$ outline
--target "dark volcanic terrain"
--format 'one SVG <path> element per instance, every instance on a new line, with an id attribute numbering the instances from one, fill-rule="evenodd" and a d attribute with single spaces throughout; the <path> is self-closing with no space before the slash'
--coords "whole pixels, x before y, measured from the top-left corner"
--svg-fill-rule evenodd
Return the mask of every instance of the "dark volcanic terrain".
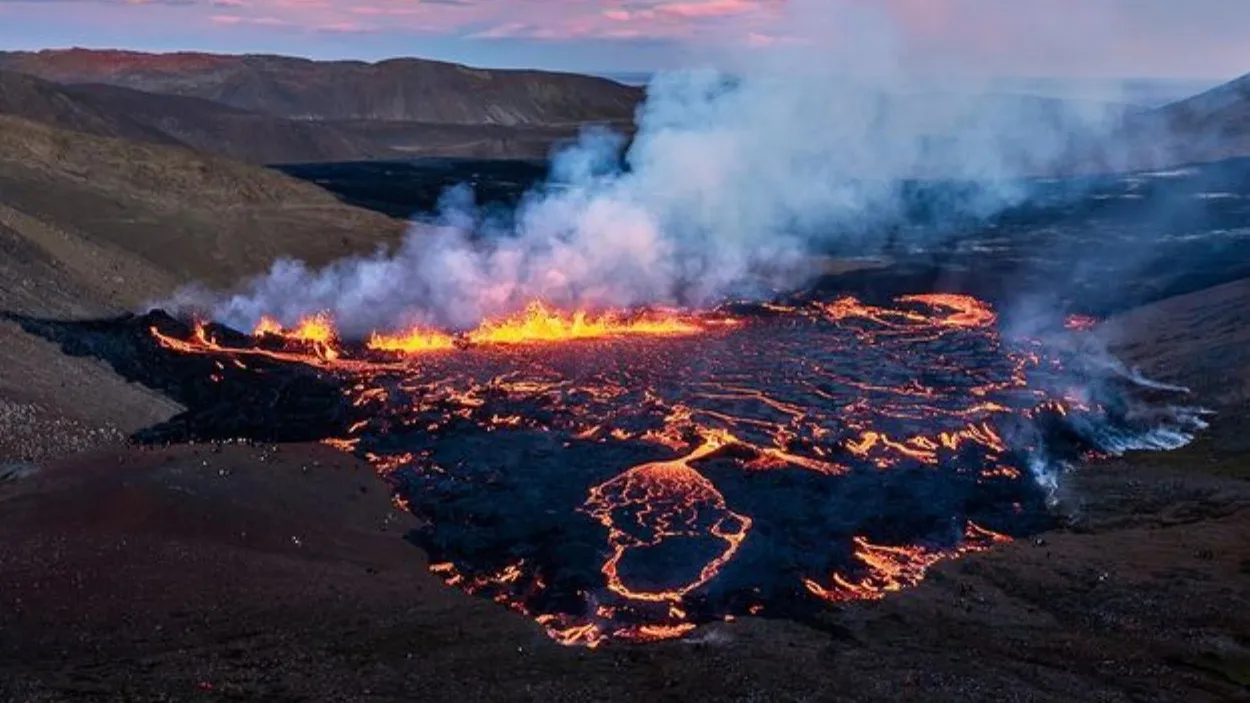
<path id="1" fill-rule="evenodd" d="M 1191 401 L 1214 410 L 1210 428 L 1183 450 L 1099 459 L 1065 476 L 1051 531 L 936 566 L 919 586 L 876 601 L 831 606 L 801 624 L 763 614 L 702 627 L 687 640 L 640 645 L 610 643 L 596 650 L 558 646 L 529 618 L 447 586 L 427 569 L 428 555 L 404 538 L 419 522 L 396 506 L 369 466 L 321 444 L 209 443 L 137 447 L 125 437 L 178 414 L 180 405 L 3 321 L 0 330 L 0 700 L 465 700 L 1206 701 L 1250 700 L 1250 223 L 1250 164 L 1234 160 L 1197 167 L 1065 181 L 1030 181 L 1027 199 L 990 221 L 949 223 L 932 208 L 949 186 L 918 185 L 909 216 L 875 249 L 830 250 L 831 257 L 871 254 L 890 264 L 830 266 L 821 289 L 877 297 L 905 291 L 966 291 L 994 300 L 1006 314 L 1021 297 L 1050 314 L 1106 315 L 1094 332 L 1114 353 L 1152 378 L 1192 388 Z M 227 78 L 256 89 L 274 121 L 292 119 L 266 92 L 293 68 L 279 61 L 244 80 L 204 56 L 182 57 L 205 74 L 183 88 L 167 73 L 136 73 L 129 88 L 69 86 L 22 78 L 0 78 L 0 106 L 23 117 L 0 116 L 0 310 L 41 317 L 96 318 L 134 310 L 193 280 L 229 287 L 288 254 L 319 264 L 396 240 L 407 226 L 398 217 L 426 208 L 451 181 L 474 180 L 482 200 L 506 201 L 543 170 L 539 164 L 442 161 L 290 167 L 287 175 L 192 151 L 194 126 L 173 127 L 127 90 L 168 88 L 172 101 L 210 100 Z M 509 130 L 525 119 L 454 105 L 432 116 L 441 120 L 478 119 Z M 55 80 L 101 80 L 61 57 Z M 438 80 L 487 81 L 468 69 L 438 67 Z M 338 96 L 374 116 L 409 107 L 380 107 Z M 112 68 L 122 76 L 142 59 L 118 54 Z M 223 120 L 232 108 L 218 107 L 194 119 Z M 479 133 L 448 131 L 466 144 Z M 8 55 L 6 66 L 35 58 Z"/>
<path id="2" fill-rule="evenodd" d="M 60 700 L 77 697 L 161 700 L 263 695 L 280 699 L 431 700 L 466 697 L 478 700 L 899 700 L 1160 701 L 1245 700 L 1250 693 L 1250 550 L 1250 471 L 1244 442 L 1246 393 L 1247 358 L 1234 335 L 1247 329 L 1250 289 L 1238 283 L 1161 303 L 1108 323 L 1119 346 L 1153 373 L 1191 384 L 1221 412 L 1211 432 L 1188 450 L 1095 463 L 1070 476 L 1063 493 L 1066 528 L 938 567 L 919 587 L 876 602 L 833 608 L 810 626 L 757 618 L 708 627 L 690 641 L 586 650 L 554 645 L 530 620 L 446 587 L 424 569 L 421 554 L 400 538 L 411 519 L 392 508 L 368 469 L 320 446 L 213 446 L 102 450 L 52 464 L 0 488 L 4 608 L 0 620 L 0 694 L 19 700 Z M 1186 347 L 1216 350 L 1220 372 L 1194 365 Z"/>

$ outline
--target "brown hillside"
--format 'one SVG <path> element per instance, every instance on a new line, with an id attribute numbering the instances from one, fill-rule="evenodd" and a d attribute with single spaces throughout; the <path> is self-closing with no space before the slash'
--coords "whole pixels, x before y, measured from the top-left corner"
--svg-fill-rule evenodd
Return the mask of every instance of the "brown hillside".
<path id="1" fill-rule="evenodd" d="M 203 99 L 151 93 L 100 84 L 60 85 L 18 72 L 0 71 L 0 113 L 21 117 L 57 127 L 100 136 L 112 136 L 162 144 L 177 144 L 253 163 L 297 162 L 355 160 L 396 154 L 364 136 L 356 135 L 323 123 L 293 120 L 237 109 Z"/>
<path id="2" fill-rule="evenodd" d="M 1129 168 L 1163 168 L 1180 164 L 1213 161 L 1236 157 L 1250 156 L 1250 73 L 1198 95 L 1150 111 L 1132 115 L 1125 119 L 1123 126 L 1103 148 L 1120 153 L 1117 165 Z"/>
<path id="3" fill-rule="evenodd" d="M 354 61 L 321 62 L 289 57 L 249 55 L 233 56 L 188 53 L 162 54 L 76 49 L 60 51 L 0 53 L 0 67 L 64 83 L 104 83 L 145 91 L 202 98 L 247 110 L 296 119 L 382 120 L 461 124 L 526 125 L 557 125 L 594 121 L 629 121 L 643 91 L 595 77 L 536 71 L 476 69 L 456 64 L 408 58 L 369 63 Z"/>
<path id="4" fill-rule="evenodd" d="M 1175 137 L 1182 156 L 1187 161 L 1202 161 L 1250 155 L 1250 73 L 1235 80 L 1193 97 L 1159 108 L 1157 115 Z"/>
<path id="5" fill-rule="evenodd" d="M 178 144 L 180 140 L 123 112 L 118 112 L 72 94 L 59 85 L 29 75 L 8 71 L 0 71 L 0 113 L 23 118 L 66 129 L 104 136 L 114 136 L 168 144 Z"/>
<path id="6" fill-rule="evenodd" d="M 107 110 L 111 114 L 123 114 L 159 129 L 187 146 L 251 163 L 276 163 L 306 161 L 344 161 L 396 155 L 392 151 L 366 138 L 324 123 L 288 119 L 234 108 L 204 99 L 144 92 L 100 84 L 63 86 L 68 94 Z"/>
<path id="7" fill-rule="evenodd" d="M 404 224 L 374 213 L 342 205 L 325 191 L 272 171 L 182 149 L 74 133 L 0 115 L 0 310 L 40 315 L 89 316 L 122 313 L 167 296 L 182 284 L 198 281 L 224 287 L 263 271 L 275 257 L 290 254 L 321 264 L 352 252 L 368 251 L 399 236 Z M 32 435 L 30 447 L 0 447 L 0 456 L 38 454 L 38 417 L 60 418 L 130 431 L 172 412 L 169 402 L 127 385 L 95 363 L 68 358 L 7 323 L 0 323 L 0 436 L 9 440 Z"/>

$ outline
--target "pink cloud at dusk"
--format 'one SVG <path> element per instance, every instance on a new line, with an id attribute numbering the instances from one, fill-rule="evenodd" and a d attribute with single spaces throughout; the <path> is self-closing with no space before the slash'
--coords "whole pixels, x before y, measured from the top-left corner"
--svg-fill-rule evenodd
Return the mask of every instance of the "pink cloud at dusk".
<path id="1" fill-rule="evenodd" d="M 576 39 L 696 39 L 702 30 L 726 18 L 763 17 L 785 0 L 309 0 L 78 0 L 75 4 L 92 7 L 90 14 L 139 17 L 136 13 L 178 15 L 186 22 L 219 27 L 282 26 L 295 30 L 322 30 L 333 28 L 356 31 L 372 28 L 390 31 L 482 38 L 527 38 L 554 41 Z M 0 0 L 0 11 L 21 5 L 26 14 L 51 16 L 71 0 Z M 387 18 L 375 25 L 359 22 L 360 17 Z M 142 25 L 135 23 L 136 35 L 143 33 Z M 229 8 L 229 14 L 220 13 L 221 8 Z"/>
<path id="2" fill-rule="evenodd" d="M 180 47 L 368 57 L 401 54 L 432 55 L 481 63 L 583 64 L 587 61 L 652 68 L 726 51 L 765 52 L 800 45 L 853 49 L 863 44 L 908 64 L 941 69 L 1005 72 L 1020 75 L 1233 75 L 1250 69 L 1250 3 L 1240 0 L 885 0 L 0 0 L 0 40 L 9 46 L 101 45 L 105 42 L 127 48 L 162 48 L 178 40 Z"/>

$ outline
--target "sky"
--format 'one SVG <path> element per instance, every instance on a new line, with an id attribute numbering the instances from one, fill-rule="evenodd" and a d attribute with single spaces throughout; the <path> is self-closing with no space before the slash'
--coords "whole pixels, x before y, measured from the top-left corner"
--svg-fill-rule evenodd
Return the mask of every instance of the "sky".
<path id="1" fill-rule="evenodd" d="M 1019 77 L 1231 79 L 1250 70 L 1250 0 L 825 0 L 819 3 L 808 0 L 0 0 L 0 49 L 33 49 L 78 46 L 158 51 L 195 50 L 235 53 L 278 53 L 320 58 L 378 59 L 396 56 L 421 56 L 484 66 L 541 68 L 595 73 L 649 71 L 713 62 L 720 56 L 761 56 L 794 44 L 855 46 L 862 41 L 880 42 L 886 35 L 892 51 L 906 63 L 939 72 Z M 864 17 L 871 16 L 870 39 L 865 40 Z"/>

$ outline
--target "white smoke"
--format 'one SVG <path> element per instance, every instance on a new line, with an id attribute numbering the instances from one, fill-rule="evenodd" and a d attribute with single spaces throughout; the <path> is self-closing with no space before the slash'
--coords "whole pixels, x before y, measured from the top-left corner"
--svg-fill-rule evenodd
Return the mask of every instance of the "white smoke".
<path id="1" fill-rule="evenodd" d="M 397 250 L 343 260 L 317 271 L 287 259 L 231 297 L 185 290 L 172 307 L 209 308 L 216 320 L 248 329 L 264 313 L 287 323 L 315 311 L 329 311 L 348 335 L 418 323 L 462 328 L 540 298 L 562 305 L 631 306 L 650 303 L 704 305 L 729 296 L 756 296 L 803 285 L 812 276 L 812 254 L 826 252 L 872 253 L 884 226 L 901 221 L 900 185 L 904 179 L 930 176 L 975 180 L 979 185 L 938 206 L 953 216 L 985 216 L 1022 197 L 1016 177 L 1048 170 L 1071 154 L 1074 135 L 1109 127 L 1115 115 L 1101 104 L 1052 104 L 987 92 L 985 85 L 935 86 L 904 58 L 908 54 L 886 13 L 854 0 L 785 3 L 774 29 L 782 36 L 771 50 L 750 49 L 718 59 L 733 76 L 709 69 L 662 74 L 651 83 L 623 169 L 617 167 L 622 139 L 594 130 L 554 160 L 553 177 L 560 187 L 542 188 L 527 196 L 506 228 L 490 221 L 460 192 L 449 194 L 435 224 L 416 224 Z"/>

